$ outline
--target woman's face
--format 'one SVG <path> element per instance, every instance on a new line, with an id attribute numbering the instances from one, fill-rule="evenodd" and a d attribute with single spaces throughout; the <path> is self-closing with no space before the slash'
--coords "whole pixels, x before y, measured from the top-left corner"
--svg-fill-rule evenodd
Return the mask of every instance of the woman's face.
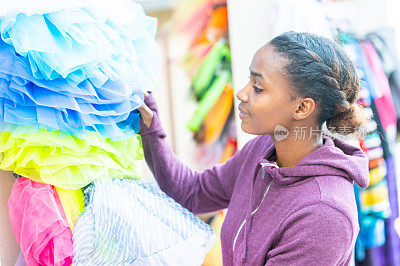
<path id="1" fill-rule="evenodd" d="M 239 116 L 241 120 L 241 126 L 243 131 L 250 134 L 260 135 L 265 134 L 273 134 L 275 127 L 279 125 L 289 129 L 293 120 L 293 115 L 296 108 L 296 102 L 291 98 L 294 93 L 290 88 L 289 82 L 286 78 L 284 68 L 286 62 L 285 58 L 274 52 L 273 46 L 267 45 L 259 49 L 254 56 L 250 68 L 250 79 L 247 85 L 238 92 L 235 96 L 241 101 L 239 105 Z"/>

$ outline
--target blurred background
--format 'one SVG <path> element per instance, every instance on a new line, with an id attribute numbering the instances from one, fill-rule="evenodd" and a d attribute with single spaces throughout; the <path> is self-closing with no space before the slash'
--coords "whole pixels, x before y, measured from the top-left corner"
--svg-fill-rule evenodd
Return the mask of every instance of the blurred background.
<path id="1" fill-rule="evenodd" d="M 368 189 L 355 188 L 359 212 L 360 233 L 356 244 L 355 265 L 400 265 L 399 210 L 400 168 L 400 148 L 399 142 L 400 122 L 400 66 L 398 56 L 400 52 L 400 2 L 393 0 L 349 0 L 345 1 L 289 0 L 141 0 L 136 2 L 141 4 L 148 15 L 158 18 L 159 24 L 157 38 L 162 57 L 162 71 L 158 87 L 148 89 L 153 91 L 160 110 L 160 116 L 172 149 L 185 163 L 198 170 L 202 170 L 227 160 L 252 137 L 241 130 L 235 107 L 238 103 L 233 95 L 248 82 L 248 68 L 255 51 L 275 36 L 289 30 L 315 33 L 336 41 L 342 45 L 356 66 L 361 80 L 359 102 L 369 111 L 372 120 L 368 126 L 366 135 L 355 141 L 367 154 L 370 160 L 371 183 Z M 19 249 L 9 224 L 7 202 L 14 179 L 10 173 L 2 171 L 0 207 L 0 265 L 14 265 Z M 201 216 L 203 220 L 211 224 L 218 234 L 224 218 L 224 209 L 219 212 Z M 204 265 L 223 265 L 219 241 L 207 256 Z M 143 174 L 149 178 L 153 177 L 143 161 Z"/>

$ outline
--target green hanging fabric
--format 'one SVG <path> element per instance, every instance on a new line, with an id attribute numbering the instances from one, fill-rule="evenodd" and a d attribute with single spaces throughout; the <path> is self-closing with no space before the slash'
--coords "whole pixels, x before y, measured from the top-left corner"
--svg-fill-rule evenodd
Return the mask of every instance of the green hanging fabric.
<path id="1" fill-rule="evenodd" d="M 225 69 L 229 68 L 230 64 L 230 51 L 228 46 L 223 42 L 221 41 L 216 43 L 210 52 L 205 58 L 201 64 L 192 81 L 191 87 L 197 101 L 199 101 L 210 87 L 218 72 Z"/>
<path id="2" fill-rule="evenodd" d="M 226 83 L 231 82 L 231 76 L 230 72 L 226 71 L 222 71 L 216 78 L 211 86 L 204 96 L 200 101 L 198 106 L 195 112 L 192 117 L 186 125 L 190 130 L 194 131 L 198 131 L 205 117 L 209 111 L 218 99 L 222 93 Z"/>

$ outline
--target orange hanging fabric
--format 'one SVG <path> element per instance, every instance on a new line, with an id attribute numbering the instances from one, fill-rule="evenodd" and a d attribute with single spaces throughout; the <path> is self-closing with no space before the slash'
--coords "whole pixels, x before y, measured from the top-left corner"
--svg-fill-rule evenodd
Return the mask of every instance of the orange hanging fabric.
<path id="1" fill-rule="evenodd" d="M 233 99 L 234 93 L 232 85 L 228 82 L 225 86 L 221 95 L 217 101 L 210 110 L 206 116 L 203 121 L 203 127 L 205 131 L 204 134 L 204 140 L 201 142 L 207 143 L 211 143 L 216 141 L 220 136 L 225 125 L 232 108 L 233 104 Z"/>

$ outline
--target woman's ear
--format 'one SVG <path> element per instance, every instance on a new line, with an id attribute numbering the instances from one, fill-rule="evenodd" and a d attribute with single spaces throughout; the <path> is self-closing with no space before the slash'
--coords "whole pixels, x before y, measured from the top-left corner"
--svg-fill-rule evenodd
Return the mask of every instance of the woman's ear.
<path id="1" fill-rule="evenodd" d="M 311 98 L 301 98 L 297 103 L 297 104 L 296 108 L 294 112 L 294 119 L 296 120 L 300 120 L 304 119 L 310 115 L 315 109 L 315 101 Z"/>

